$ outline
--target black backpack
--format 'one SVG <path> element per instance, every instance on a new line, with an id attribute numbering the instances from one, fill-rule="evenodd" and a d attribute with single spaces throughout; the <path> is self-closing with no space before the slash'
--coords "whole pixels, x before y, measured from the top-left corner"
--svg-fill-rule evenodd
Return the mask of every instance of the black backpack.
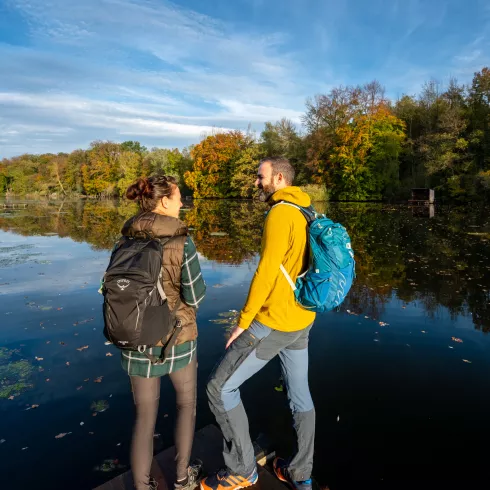
<path id="1" fill-rule="evenodd" d="M 122 237 L 113 251 L 103 279 L 101 291 L 104 296 L 103 310 L 104 320 L 104 336 L 117 347 L 124 350 L 136 350 L 146 355 L 153 363 L 164 362 L 170 349 L 174 345 L 182 326 L 181 321 L 174 316 L 181 302 L 179 298 L 172 312 L 169 308 L 167 298 L 162 285 L 162 268 L 163 248 L 168 239 L 158 239 L 147 236 L 143 238 Z M 153 347 L 160 341 L 166 341 L 162 350 L 163 355 L 159 358 L 148 353 L 148 348 Z"/>

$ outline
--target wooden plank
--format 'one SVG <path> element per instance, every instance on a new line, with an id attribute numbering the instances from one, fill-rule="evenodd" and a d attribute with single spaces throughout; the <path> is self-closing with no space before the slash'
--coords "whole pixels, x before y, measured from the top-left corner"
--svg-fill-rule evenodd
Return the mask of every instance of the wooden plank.
<path id="1" fill-rule="evenodd" d="M 126 490 L 125 480 L 125 476 L 127 472 L 123 474 L 122 474 L 116 477 L 102 485 L 96 488 L 95 490 Z M 132 487 L 128 487 L 128 490 L 131 488 Z"/>
<path id="2" fill-rule="evenodd" d="M 174 486 L 168 487 L 162 469 L 155 458 L 154 457 L 152 464 L 151 470 L 151 474 L 155 479 L 158 483 L 158 490 L 168 490 Z"/>
<path id="3" fill-rule="evenodd" d="M 192 459 L 196 458 L 203 461 L 204 467 L 210 471 L 224 466 L 224 462 L 222 456 L 222 436 L 220 431 L 215 425 L 209 425 L 196 432 L 193 445 Z M 173 484 L 175 480 L 175 447 L 171 447 L 155 456 L 152 465 L 152 475 L 159 483 L 158 490 L 166 490 L 173 489 Z M 133 487 L 133 481 L 131 471 L 118 476 L 95 489 L 96 490 L 131 490 Z"/>
<path id="4" fill-rule="evenodd" d="M 259 467 L 258 470 L 259 475 L 259 479 L 258 484 L 251 488 L 259 488 L 262 490 L 284 490 L 290 488 L 283 483 L 265 467 Z"/>
<path id="5" fill-rule="evenodd" d="M 225 466 L 222 454 L 223 446 L 223 440 L 221 432 L 215 425 L 209 425 L 195 433 L 191 459 L 198 459 L 202 461 L 205 472 L 213 472 Z M 173 485 L 175 481 L 175 459 L 176 451 L 174 446 L 157 454 L 153 460 L 151 474 L 159 483 L 158 490 L 173 490 Z M 252 489 L 284 490 L 285 486 L 273 475 L 266 469 L 262 467 L 273 454 L 267 448 L 268 442 L 263 438 L 259 438 L 254 446 L 259 465 L 259 482 Z M 133 490 L 133 478 L 130 470 L 97 488 L 94 490 Z"/>
<path id="6" fill-rule="evenodd" d="M 201 460 L 206 471 L 212 471 L 224 466 L 224 462 L 222 456 L 222 437 L 221 432 L 215 425 L 209 425 L 195 433 L 191 458 Z M 168 488 L 172 488 L 176 478 L 175 471 L 175 447 L 172 447 L 158 454 L 156 457 L 157 462 L 163 470 L 166 483 Z"/>

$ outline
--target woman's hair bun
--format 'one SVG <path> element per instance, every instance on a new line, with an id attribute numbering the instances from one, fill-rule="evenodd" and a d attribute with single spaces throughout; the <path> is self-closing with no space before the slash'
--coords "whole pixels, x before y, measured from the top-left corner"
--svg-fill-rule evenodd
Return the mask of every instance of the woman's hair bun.
<path id="1" fill-rule="evenodd" d="M 130 200 L 140 199 L 143 197 L 150 199 L 153 197 L 153 184 L 146 178 L 139 178 L 133 185 L 129 186 L 126 192 L 126 197 Z"/>

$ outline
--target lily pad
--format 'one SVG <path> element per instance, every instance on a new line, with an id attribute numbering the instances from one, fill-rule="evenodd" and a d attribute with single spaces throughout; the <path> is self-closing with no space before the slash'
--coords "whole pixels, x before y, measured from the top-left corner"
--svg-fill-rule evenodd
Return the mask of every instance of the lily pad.
<path id="1" fill-rule="evenodd" d="M 8 399 L 19 395 L 26 390 L 32 387 L 31 379 L 34 368 L 30 362 L 24 359 L 16 361 L 11 360 L 13 355 L 18 355 L 19 351 L 15 350 L 11 350 L 4 348 L 0 348 L 0 399 Z"/>
<path id="2" fill-rule="evenodd" d="M 102 464 L 94 467 L 94 471 L 109 472 L 111 472 L 118 469 L 123 469 L 126 467 L 123 465 L 121 465 L 117 459 L 107 459 L 102 462 Z"/>
<path id="3" fill-rule="evenodd" d="M 97 400 L 99 401 L 94 401 L 91 405 L 92 412 L 93 411 L 97 413 L 101 413 L 105 411 L 109 408 L 109 403 L 105 400 Z"/>

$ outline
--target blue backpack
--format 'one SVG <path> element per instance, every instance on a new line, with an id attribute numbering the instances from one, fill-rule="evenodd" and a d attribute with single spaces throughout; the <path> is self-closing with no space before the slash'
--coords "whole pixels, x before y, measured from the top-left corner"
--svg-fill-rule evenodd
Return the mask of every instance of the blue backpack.
<path id="1" fill-rule="evenodd" d="M 309 265 L 307 271 L 299 276 L 294 283 L 282 264 L 280 268 L 293 290 L 297 301 L 303 308 L 317 312 L 327 312 L 339 306 L 344 300 L 352 285 L 355 275 L 355 261 L 350 238 L 345 228 L 340 223 L 335 223 L 322 214 L 316 213 L 312 206 L 304 208 L 285 201 L 282 201 L 276 205 L 284 204 L 293 206 L 300 210 L 308 222 L 309 244 Z"/>

